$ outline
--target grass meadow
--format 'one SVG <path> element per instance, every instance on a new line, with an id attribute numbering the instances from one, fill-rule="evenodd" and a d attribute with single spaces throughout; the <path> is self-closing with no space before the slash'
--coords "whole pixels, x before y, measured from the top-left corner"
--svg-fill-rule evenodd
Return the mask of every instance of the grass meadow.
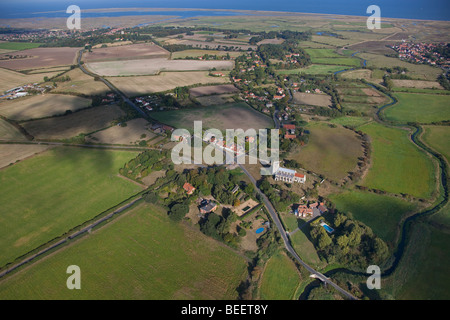
<path id="1" fill-rule="evenodd" d="M 166 211 L 148 204 L 142 204 L 131 209 L 121 217 L 77 242 L 42 260 L 32 266 L 0 282 L 0 299 L 56 299 L 60 300 L 81 299 L 89 299 L 102 300 L 106 299 L 197 300 L 233 300 L 237 298 L 236 288 L 247 276 L 247 267 L 246 260 L 227 247 L 182 223 L 175 223 L 168 218 Z M 67 290 L 66 281 L 69 276 L 66 272 L 68 265 L 78 265 L 81 270 L 81 290 Z"/>
<path id="2" fill-rule="evenodd" d="M 66 148 L 62 147 L 53 149 L 0 171 L 0 185 L 2 186 L 0 194 L 0 250 L 0 267 L 16 258 L 47 242 L 119 203 L 142 190 L 138 186 L 117 176 L 120 167 L 125 163 L 136 156 L 137 152 L 119 151 L 91 150 L 78 148 Z"/>
<path id="3" fill-rule="evenodd" d="M 369 135 L 371 139 L 372 151 L 372 163 L 369 172 L 361 184 L 367 187 L 386 191 L 387 192 L 399 194 L 403 193 L 422 198 L 430 198 L 435 188 L 434 166 L 431 160 L 410 141 L 405 130 L 394 128 L 389 128 L 377 123 L 371 123 L 359 127 L 358 129 Z"/>

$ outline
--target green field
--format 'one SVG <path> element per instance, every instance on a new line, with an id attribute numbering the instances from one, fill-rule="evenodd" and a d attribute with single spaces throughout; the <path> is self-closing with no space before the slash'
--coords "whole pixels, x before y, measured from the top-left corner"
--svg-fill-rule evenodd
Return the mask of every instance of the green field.
<path id="1" fill-rule="evenodd" d="M 450 164 L 450 126 L 424 126 L 424 131 L 423 138 L 424 142 L 435 150 L 443 155 L 447 160 Z"/>
<path id="2" fill-rule="evenodd" d="M 179 300 L 190 299 L 227 299 L 232 300 L 237 298 L 237 286 L 247 275 L 246 260 L 218 242 L 183 224 L 176 224 L 169 219 L 164 210 L 145 204 L 136 207 L 122 217 L 79 241 L 76 245 L 67 247 L 54 255 L 0 283 L 0 299 L 124 299 L 174 299 Z M 81 270 L 81 290 L 68 290 L 66 286 L 67 275 L 66 270 L 69 265 L 78 265 Z"/>
<path id="3" fill-rule="evenodd" d="M 358 67 L 362 64 L 361 63 L 359 59 L 343 57 L 341 56 L 342 57 L 322 58 L 313 58 L 312 61 L 313 64 L 334 65 L 342 65 L 354 67 Z"/>
<path id="4" fill-rule="evenodd" d="M 117 176 L 119 168 L 125 163 L 136 156 L 137 152 L 119 151 L 91 150 L 78 148 L 65 148 L 61 147 L 49 151 L 0 171 L 0 184 L 2 188 L 0 195 L 1 210 L 0 219 L 0 266 L 61 235 L 70 229 L 94 217 L 105 210 L 112 207 L 141 190 L 138 186 Z"/>
<path id="5" fill-rule="evenodd" d="M 348 66 L 332 65 L 314 64 L 313 64 L 305 68 L 294 69 L 290 70 L 276 70 L 277 75 L 278 74 L 286 75 L 293 74 L 297 74 L 301 73 L 314 75 L 325 74 L 330 74 L 334 73 L 338 71 L 345 70 L 351 68 Z"/>
<path id="6" fill-rule="evenodd" d="M 214 106 L 197 108 L 183 109 L 172 111 L 152 112 L 151 117 L 163 123 L 179 128 L 191 130 L 194 128 L 194 121 L 203 121 L 203 128 L 215 128 L 220 130 L 233 129 L 241 129 L 246 130 L 253 127 L 255 130 L 267 128 L 273 128 L 273 120 L 269 117 L 253 109 L 245 103 L 240 103 L 235 103 L 218 106 Z"/>
<path id="7" fill-rule="evenodd" d="M 448 96 L 444 95 L 423 94 L 405 93 L 396 93 L 395 96 L 398 100 L 398 103 L 386 109 L 384 112 L 388 120 L 397 121 L 404 123 L 408 122 L 429 123 L 446 120 L 450 120 L 450 105 Z"/>
<path id="8" fill-rule="evenodd" d="M 312 49 L 306 48 L 305 51 L 312 59 L 321 58 L 342 58 L 342 55 L 337 54 L 334 49 Z"/>
<path id="9" fill-rule="evenodd" d="M 352 171 L 356 168 L 358 161 L 358 157 L 363 155 L 361 143 L 356 134 L 350 130 L 340 127 L 333 128 L 325 124 L 315 123 L 305 127 L 311 132 L 308 144 L 300 149 L 290 154 L 287 158 L 296 160 L 306 169 L 325 176 L 325 179 L 330 179 L 335 181 L 339 181 L 347 176 L 348 172 Z"/>
<path id="10" fill-rule="evenodd" d="M 300 256 L 302 260 L 303 260 L 308 264 L 317 268 L 323 268 L 327 264 L 323 261 L 321 261 L 313 244 L 308 238 L 303 230 L 300 230 L 290 236 L 290 239 L 293 247 Z"/>
<path id="11" fill-rule="evenodd" d="M 23 50 L 36 48 L 40 46 L 42 44 L 40 43 L 39 43 L 19 42 L 0 42 L 0 49 L 9 50 Z"/>
<path id="12" fill-rule="evenodd" d="M 345 117 L 341 117 L 333 119 L 329 122 L 331 123 L 349 127 L 354 128 L 367 123 L 371 121 L 370 118 L 365 117 L 361 117 L 343 116 Z"/>
<path id="13" fill-rule="evenodd" d="M 353 218 L 362 222 L 371 228 L 375 234 L 385 241 L 389 242 L 393 242 L 398 225 L 402 216 L 413 211 L 416 207 L 416 205 L 397 198 L 366 192 L 352 191 L 330 196 L 330 200 L 335 204 L 337 210 L 348 214 Z"/>
<path id="14" fill-rule="evenodd" d="M 262 300 L 289 300 L 293 299 L 297 288 L 300 283 L 300 276 L 294 264 L 284 253 L 279 252 L 271 257 L 266 266 L 260 283 L 259 293 Z"/>
<path id="15" fill-rule="evenodd" d="M 405 193 L 417 197 L 426 198 L 430 197 L 435 188 L 434 166 L 430 159 L 411 142 L 408 138 L 407 132 L 401 129 L 391 128 L 386 127 L 377 123 L 371 123 L 357 128 L 371 137 L 372 153 L 372 165 L 367 175 L 363 181 L 364 186 L 398 194 Z"/>

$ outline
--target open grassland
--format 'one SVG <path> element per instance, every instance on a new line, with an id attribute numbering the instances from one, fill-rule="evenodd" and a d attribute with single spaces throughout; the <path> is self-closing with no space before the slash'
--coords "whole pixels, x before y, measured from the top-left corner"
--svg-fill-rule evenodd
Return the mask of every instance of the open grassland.
<path id="1" fill-rule="evenodd" d="M 162 92 L 175 89 L 181 85 L 184 86 L 190 86 L 200 84 L 210 84 L 229 83 L 230 81 L 228 77 L 217 77 L 209 76 L 209 72 L 163 72 L 156 76 L 121 77 L 117 77 L 107 78 L 111 83 L 128 96 L 136 96 L 149 93 Z"/>
<path id="2" fill-rule="evenodd" d="M 330 58 L 313 58 L 312 61 L 313 64 L 334 65 L 343 65 L 353 67 L 358 67 L 362 64 L 361 63 L 359 59 L 343 57 L 334 57 Z"/>
<path id="3" fill-rule="evenodd" d="M 359 53 L 358 56 L 366 60 L 367 60 L 367 66 L 370 67 L 381 68 L 398 66 L 407 68 L 409 70 L 406 74 L 415 79 L 434 81 L 437 79 L 438 75 L 442 73 L 442 70 L 439 68 L 426 65 L 418 64 L 414 64 L 403 61 L 397 58 L 387 57 L 383 55 L 374 54 L 370 53 Z"/>
<path id="4" fill-rule="evenodd" d="M 407 88 L 428 89 L 443 89 L 443 88 L 438 82 L 434 81 L 411 80 L 400 80 L 394 79 L 392 80 L 394 88 L 395 87 Z"/>
<path id="5" fill-rule="evenodd" d="M 121 126 L 117 125 L 107 129 L 95 133 L 87 137 L 85 141 L 96 143 L 131 145 L 137 143 L 143 140 L 148 140 L 157 136 L 149 130 L 150 123 L 144 119 L 140 118 L 128 121 L 126 126 Z"/>
<path id="6" fill-rule="evenodd" d="M 342 58 L 342 55 L 336 53 L 334 49 L 316 49 L 306 48 L 305 51 L 312 59 L 321 58 Z"/>
<path id="7" fill-rule="evenodd" d="M 77 54 L 80 48 L 59 47 L 57 48 L 38 48 L 20 51 L 13 53 L 16 55 L 25 55 L 31 58 L 20 59 L 2 60 L 0 62 L 0 67 L 15 70 L 24 70 L 44 68 L 54 67 L 57 66 L 72 65 L 76 63 Z"/>
<path id="8" fill-rule="evenodd" d="M 113 76 L 150 75 L 154 75 L 164 71 L 206 71 L 214 69 L 221 70 L 231 70 L 233 67 L 233 62 L 229 61 L 213 60 L 209 61 L 191 60 L 169 60 L 166 58 L 157 58 L 153 59 L 127 60 L 119 63 L 112 61 L 86 63 L 86 66 L 95 73 L 100 75 L 109 77 Z"/>
<path id="9" fill-rule="evenodd" d="M 0 114 L 10 119 L 17 120 L 25 120 L 36 119 L 58 115 L 63 115 L 68 110 L 73 112 L 77 110 L 89 107 L 92 103 L 90 99 L 73 96 L 52 94 L 46 95 L 29 96 L 9 101 L 4 101 L 0 103 Z"/>
<path id="10" fill-rule="evenodd" d="M 323 94 L 306 93 L 300 92 L 295 92 L 293 96 L 294 96 L 294 103 L 306 105 L 327 107 L 331 106 L 331 98 L 329 95 Z"/>
<path id="11" fill-rule="evenodd" d="M 0 291 L 0 299 L 104 299 L 199 300 L 233 300 L 237 298 L 236 288 L 247 277 L 246 260 L 218 242 L 183 224 L 177 224 L 169 220 L 165 211 L 150 205 L 139 205 L 122 217 L 67 248 L 29 268 L 1 282 Z M 68 290 L 65 284 L 67 279 L 66 268 L 75 262 L 82 270 L 82 290 Z"/>
<path id="12" fill-rule="evenodd" d="M 306 235 L 304 229 L 298 231 L 292 235 L 290 235 L 290 238 L 292 245 L 303 261 L 304 261 L 308 264 L 313 266 L 317 268 L 321 268 L 325 266 L 325 262 L 321 261 L 313 244 Z"/>
<path id="13" fill-rule="evenodd" d="M 191 96 L 195 97 L 213 95 L 227 94 L 232 93 L 236 93 L 240 91 L 233 85 L 229 84 L 230 85 L 226 85 L 206 86 L 193 88 L 189 90 Z"/>
<path id="14" fill-rule="evenodd" d="M 77 68 L 68 72 L 63 76 L 69 76 L 71 81 L 63 82 L 59 82 L 56 88 L 51 91 L 55 93 L 76 94 L 81 94 L 89 96 L 99 95 L 103 95 L 111 91 L 102 81 L 95 81 L 93 77 L 87 75 Z"/>
<path id="15" fill-rule="evenodd" d="M 61 235 L 70 229 L 94 217 L 105 210 L 119 203 L 142 189 L 138 186 L 117 176 L 118 170 L 128 161 L 136 156 L 136 152 L 93 150 L 61 147 L 53 149 L 0 171 L 0 185 L 5 186 L 0 194 L 1 209 L 0 214 L 0 249 L 2 253 L 0 260 L 1 266 L 54 238 Z"/>
<path id="16" fill-rule="evenodd" d="M 293 300 L 295 292 L 301 281 L 300 275 L 294 263 L 282 252 L 278 252 L 270 258 L 266 265 L 260 282 L 259 293 L 261 299 L 266 300 Z"/>
<path id="17" fill-rule="evenodd" d="M 349 66 L 333 65 L 312 64 L 310 66 L 303 68 L 287 70 L 276 70 L 277 75 L 278 74 L 286 75 L 293 74 L 299 74 L 301 73 L 313 75 L 320 75 L 333 74 L 338 71 L 345 70 L 350 68 Z"/>
<path id="18" fill-rule="evenodd" d="M 399 194 L 403 193 L 422 198 L 429 198 L 435 188 L 434 166 L 431 160 L 410 141 L 405 130 L 393 128 L 389 128 L 377 123 L 372 123 L 359 127 L 358 129 L 369 135 L 371 139 L 372 152 L 371 159 L 372 164 L 370 169 L 362 184 L 367 187 L 382 190 L 393 193 Z"/>
<path id="19" fill-rule="evenodd" d="M 152 112 L 151 117 L 163 123 L 179 128 L 191 130 L 194 128 L 194 121 L 203 121 L 203 129 L 210 128 L 215 128 L 220 130 L 233 129 L 241 129 L 246 130 L 252 128 L 256 130 L 268 128 L 273 128 L 273 120 L 269 117 L 256 111 L 246 104 L 242 102 L 218 106 L 184 109 L 172 111 Z"/>
<path id="20" fill-rule="evenodd" d="M 61 73 L 60 71 L 52 71 L 44 73 L 32 74 L 26 74 L 6 69 L 0 68 L 0 94 L 8 90 L 16 87 L 22 85 L 36 83 L 40 83 L 44 81 L 44 77 L 46 76 L 50 78 L 57 75 Z"/>
<path id="21" fill-rule="evenodd" d="M 408 122 L 429 123 L 447 120 L 450 120 L 450 105 L 448 96 L 444 95 L 421 94 L 407 93 L 396 93 L 395 96 L 398 100 L 398 103 L 388 108 L 384 111 L 386 118 L 393 121 L 399 121 L 403 123 Z"/>
<path id="22" fill-rule="evenodd" d="M 2 168 L 15 163 L 18 161 L 22 160 L 44 151 L 48 149 L 48 146 L 38 145 L 14 144 L 0 144 L 0 168 Z"/>
<path id="23" fill-rule="evenodd" d="M 205 106 L 209 106 L 222 105 L 232 103 L 236 101 L 233 98 L 234 94 L 223 94 L 221 95 L 215 95 L 196 97 L 195 100 L 198 101 L 201 105 Z"/>
<path id="24" fill-rule="evenodd" d="M 371 228 L 375 234 L 385 241 L 393 243 L 401 218 L 406 214 L 411 213 L 416 209 L 416 205 L 398 198 L 366 192 L 352 191 L 344 193 L 330 196 L 330 200 L 335 204 L 338 211 L 346 213 L 351 217 L 362 222 Z"/>
<path id="25" fill-rule="evenodd" d="M 353 171 L 356 167 L 358 162 L 358 157 L 363 156 L 363 149 L 361 145 L 361 141 L 357 135 L 350 130 L 340 127 L 333 128 L 325 124 L 318 123 L 316 124 L 310 124 L 305 128 L 310 131 L 310 137 L 307 145 L 289 154 L 288 158 L 296 160 L 306 169 L 325 176 L 326 179 L 330 179 L 335 181 L 339 181 L 347 176 L 349 172 Z"/>
<path id="26" fill-rule="evenodd" d="M 64 116 L 26 122 L 22 124 L 26 131 L 28 132 L 37 139 L 45 140 L 46 139 L 54 140 L 67 139 L 74 137 L 80 134 L 87 134 L 110 126 L 112 122 L 125 114 L 116 104 L 111 106 L 101 106 L 88 109 Z"/>
<path id="27" fill-rule="evenodd" d="M 341 73 L 340 72 L 340 76 L 343 78 L 350 79 L 363 79 L 370 80 L 372 76 L 372 71 L 368 69 L 360 69 L 356 70 L 352 70 Z"/>
<path id="28" fill-rule="evenodd" d="M 136 44 L 117 46 L 109 46 L 105 48 L 100 48 L 92 50 L 92 52 L 86 52 L 83 56 L 83 60 L 87 62 L 104 61 L 130 60 L 143 58 L 147 59 L 164 57 L 168 58 L 171 54 L 166 50 L 154 44 L 140 43 L 141 44 Z"/>
<path id="29" fill-rule="evenodd" d="M 424 126 L 424 133 L 422 137 L 426 144 L 427 144 L 432 148 L 443 155 L 447 160 L 450 164 L 450 126 Z"/>
<path id="30" fill-rule="evenodd" d="M 6 42 L 0 41 L 0 49 L 11 50 L 23 50 L 36 48 L 40 46 L 42 44 L 40 43 L 18 42 Z"/>
<path id="31" fill-rule="evenodd" d="M 448 272 L 450 265 L 450 256 L 448 255 L 450 239 L 450 235 L 447 231 L 436 228 L 426 223 L 417 223 L 413 227 L 410 233 L 411 237 L 402 259 L 394 274 L 382 281 L 381 287 L 382 289 L 381 293 L 389 298 L 393 298 L 399 300 L 446 300 L 450 299 L 450 293 L 448 289 L 450 284 L 450 276 Z"/>
<path id="32" fill-rule="evenodd" d="M 2 119 L 0 119 L 0 140 L 26 140 L 26 138 L 21 134 L 19 130 L 12 125 L 6 121 Z"/>
<path id="33" fill-rule="evenodd" d="M 347 126 L 352 128 L 356 128 L 361 125 L 365 124 L 371 121 L 371 119 L 366 117 L 361 117 L 343 116 L 345 117 L 341 117 L 330 120 L 330 123 L 337 124 L 343 126 Z"/>

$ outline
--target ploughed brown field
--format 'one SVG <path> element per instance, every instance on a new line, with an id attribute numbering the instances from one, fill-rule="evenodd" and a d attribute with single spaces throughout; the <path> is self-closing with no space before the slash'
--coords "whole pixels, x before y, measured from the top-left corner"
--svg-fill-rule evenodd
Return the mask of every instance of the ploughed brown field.
<path id="1" fill-rule="evenodd" d="M 142 58 L 148 59 L 151 58 L 160 58 L 169 57 L 170 53 L 166 50 L 152 43 L 143 43 L 137 44 L 110 47 L 94 49 L 92 52 L 86 52 L 83 56 L 83 60 L 88 62 L 101 61 L 124 60 L 130 60 Z"/>
<path id="2" fill-rule="evenodd" d="M 234 85 L 228 84 L 229 85 L 224 84 L 226 85 L 222 85 L 208 86 L 198 87 L 190 89 L 190 94 L 194 97 L 218 94 L 217 95 L 223 94 L 234 93 L 239 91 Z"/>
<path id="3" fill-rule="evenodd" d="M 77 52 L 82 48 L 76 48 L 62 47 L 60 48 L 38 48 L 19 51 L 14 52 L 15 55 L 27 56 L 30 58 L 5 60 L 0 60 L 0 67 L 15 70 L 26 70 L 43 68 L 76 64 Z"/>

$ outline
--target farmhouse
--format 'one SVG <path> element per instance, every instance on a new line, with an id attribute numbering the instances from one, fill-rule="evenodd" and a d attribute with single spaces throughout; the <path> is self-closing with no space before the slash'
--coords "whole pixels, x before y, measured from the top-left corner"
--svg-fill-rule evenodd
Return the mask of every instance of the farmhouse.
<path id="1" fill-rule="evenodd" d="M 294 139 L 296 138 L 295 129 L 295 125 L 288 125 L 286 124 L 282 126 L 286 131 L 284 138 L 287 139 Z"/>
<path id="2" fill-rule="evenodd" d="M 313 208 L 308 208 L 308 206 L 302 204 L 301 206 L 300 204 L 295 206 L 294 207 L 294 215 L 300 218 L 309 218 L 313 216 Z"/>
<path id="3" fill-rule="evenodd" d="M 272 164 L 272 173 L 274 176 L 275 181 L 282 181 L 290 183 L 296 182 L 299 183 L 305 183 L 306 181 L 306 176 L 303 174 L 297 173 L 295 170 L 279 167 L 279 163 L 280 162 L 276 161 Z"/>
<path id="4" fill-rule="evenodd" d="M 186 194 L 190 195 L 197 189 L 191 185 L 192 184 L 186 182 L 183 186 L 183 189 L 188 193 Z"/>

